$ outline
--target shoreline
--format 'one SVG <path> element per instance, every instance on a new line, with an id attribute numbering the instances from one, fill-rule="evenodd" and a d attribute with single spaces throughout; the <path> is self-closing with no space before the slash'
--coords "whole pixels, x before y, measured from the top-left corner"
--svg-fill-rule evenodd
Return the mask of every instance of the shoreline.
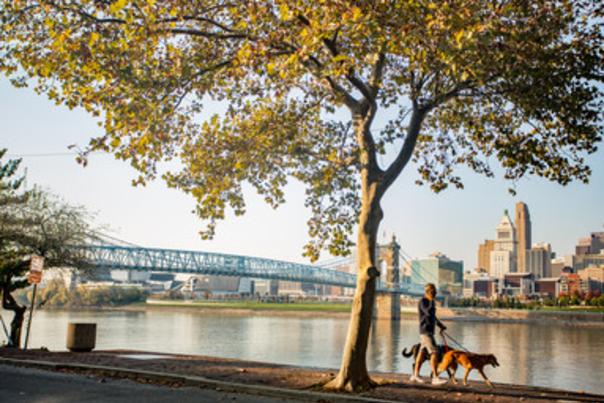
<path id="1" fill-rule="evenodd" d="M 203 315 L 214 314 L 240 316 L 267 316 L 313 318 L 333 318 L 346 319 L 350 318 L 350 313 L 342 310 L 342 306 L 335 306 L 333 310 L 324 307 L 328 304 L 318 304 L 314 308 L 311 303 L 301 308 L 299 304 L 269 304 L 265 307 L 260 307 L 256 304 L 243 308 L 241 303 L 194 303 L 167 301 L 155 302 L 150 303 L 115 306 L 87 307 L 53 308 L 46 307 L 42 310 L 77 311 L 113 311 L 142 312 L 153 311 L 192 312 Z M 604 312 L 599 312 L 560 310 L 526 310 L 504 309 L 466 308 L 438 308 L 437 313 L 440 319 L 446 322 L 501 323 L 551 324 L 553 320 L 557 326 L 586 327 L 604 327 Z M 417 320 L 417 314 L 414 307 L 404 307 L 401 311 L 401 320 Z"/>
<path id="2" fill-rule="evenodd" d="M 438 308 L 439 318 L 444 321 L 459 322 L 507 323 L 548 324 L 554 323 L 558 326 L 581 327 L 604 327 L 604 312 L 599 312 L 559 310 L 537 310 L 503 309 L 467 308 Z"/>

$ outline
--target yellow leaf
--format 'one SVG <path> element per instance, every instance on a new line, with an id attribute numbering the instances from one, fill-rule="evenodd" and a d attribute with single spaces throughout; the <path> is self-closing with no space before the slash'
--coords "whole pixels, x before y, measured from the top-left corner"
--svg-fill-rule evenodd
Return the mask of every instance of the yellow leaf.
<path id="1" fill-rule="evenodd" d="M 293 14 L 290 8 L 285 4 L 281 4 L 279 8 L 280 14 L 281 19 L 285 21 L 292 19 L 293 15 Z"/>
<path id="2" fill-rule="evenodd" d="M 89 41 L 89 46 L 93 46 L 98 40 L 100 36 L 97 32 L 92 32 L 94 33 L 91 33 Z"/>
<path id="3" fill-rule="evenodd" d="M 111 4 L 110 8 L 110 12 L 112 13 L 116 13 L 123 9 L 126 6 L 127 0 L 118 0 Z"/>
<path id="4" fill-rule="evenodd" d="M 114 137 L 110 143 L 110 146 L 113 148 L 117 148 L 121 143 L 121 138 L 119 137 Z"/>
<path id="5" fill-rule="evenodd" d="M 268 63 L 266 67 L 267 69 L 268 74 L 270 75 L 274 74 L 275 70 L 275 64 L 273 63 Z"/>

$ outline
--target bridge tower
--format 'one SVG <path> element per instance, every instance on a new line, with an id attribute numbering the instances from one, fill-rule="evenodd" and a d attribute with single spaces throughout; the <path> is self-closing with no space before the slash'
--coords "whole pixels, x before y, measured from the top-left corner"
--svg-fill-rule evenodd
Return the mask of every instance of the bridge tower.
<path id="1" fill-rule="evenodd" d="M 400 283 L 400 277 L 399 256 L 400 246 L 397 242 L 393 234 L 392 241 L 386 245 L 378 245 L 376 249 L 377 259 L 379 263 L 380 277 L 384 285 L 389 291 L 377 292 L 374 313 L 374 319 L 387 319 L 392 321 L 396 321 L 400 320 L 400 293 L 392 290 L 399 289 Z"/>

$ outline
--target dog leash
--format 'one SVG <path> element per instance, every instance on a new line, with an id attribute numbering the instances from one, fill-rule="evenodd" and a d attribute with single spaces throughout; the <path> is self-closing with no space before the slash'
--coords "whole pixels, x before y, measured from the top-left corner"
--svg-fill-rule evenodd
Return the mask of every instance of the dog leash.
<path id="1" fill-rule="evenodd" d="M 441 333 L 448 338 L 459 347 L 469 353 L 470 351 L 467 349 L 460 343 L 446 332 L 444 331 Z"/>

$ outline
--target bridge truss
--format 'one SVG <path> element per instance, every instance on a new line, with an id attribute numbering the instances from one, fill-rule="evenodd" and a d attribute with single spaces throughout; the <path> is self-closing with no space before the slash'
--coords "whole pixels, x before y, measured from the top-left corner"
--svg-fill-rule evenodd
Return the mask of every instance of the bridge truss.
<path id="1" fill-rule="evenodd" d="M 149 248 L 134 246 L 102 245 L 98 244 L 82 246 L 92 265 L 99 268 L 176 273 L 187 273 L 203 275 L 216 275 L 310 283 L 352 288 L 356 287 L 356 275 L 322 267 L 263 258 L 195 251 Z M 399 289 L 386 288 L 378 282 L 378 290 L 382 292 L 395 292 L 415 296 L 423 294 L 422 287 L 412 284 L 403 284 Z"/>

